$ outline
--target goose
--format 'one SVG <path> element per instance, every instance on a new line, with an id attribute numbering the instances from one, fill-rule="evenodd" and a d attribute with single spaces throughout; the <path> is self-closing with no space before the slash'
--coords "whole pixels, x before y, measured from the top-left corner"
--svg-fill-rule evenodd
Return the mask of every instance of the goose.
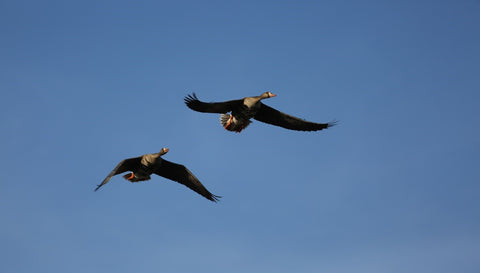
<path id="1" fill-rule="evenodd" d="M 192 110 L 205 113 L 220 113 L 220 123 L 226 130 L 240 133 L 244 129 L 251 123 L 251 118 L 262 122 L 292 130 L 305 131 L 316 131 L 328 128 L 335 125 L 336 121 L 325 123 L 316 123 L 307 121 L 281 112 L 262 103 L 261 100 L 277 96 L 270 92 L 265 92 L 258 96 L 248 97 L 241 99 L 222 102 L 214 102 L 208 103 L 200 101 L 194 93 L 187 95 L 184 99 L 185 104 Z M 226 113 L 231 112 L 231 114 Z"/>
<path id="2" fill-rule="evenodd" d="M 131 183 L 150 180 L 150 174 L 156 174 L 163 177 L 177 182 L 184 185 L 211 201 L 217 202 L 220 197 L 212 194 L 202 184 L 185 166 L 171 162 L 160 157 L 170 150 L 167 148 L 162 148 L 159 153 L 145 154 L 141 156 L 122 160 L 97 187 L 95 191 L 107 183 L 114 176 L 128 171 L 130 172 L 122 176 Z"/>

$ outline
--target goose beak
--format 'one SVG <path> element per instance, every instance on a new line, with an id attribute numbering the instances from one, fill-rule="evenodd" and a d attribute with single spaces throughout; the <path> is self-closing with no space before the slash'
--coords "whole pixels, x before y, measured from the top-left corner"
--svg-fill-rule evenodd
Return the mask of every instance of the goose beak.
<path id="1" fill-rule="evenodd" d="M 161 153 L 162 151 L 162 155 L 168 153 L 169 151 L 169 149 L 167 148 L 162 148 Z"/>
<path id="2" fill-rule="evenodd" d="M 130 180 L 134 178 L 135 177 L 133 172 L 129 172 L 131 173 L 126 174 L 123 176 L 126 180 Z"/>
<path id="3" fill-rule="evenodd" d="M 270 97 L 273 97 L 278 96 L 272 93 L 270 93 Z"/>

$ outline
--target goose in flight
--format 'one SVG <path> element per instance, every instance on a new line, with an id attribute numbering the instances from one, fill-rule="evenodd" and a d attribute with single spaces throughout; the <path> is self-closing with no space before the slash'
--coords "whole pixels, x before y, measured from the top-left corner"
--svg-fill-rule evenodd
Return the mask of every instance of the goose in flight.
<path id="1" fill-rule="evenodd" d="M 205 113 L 220 113 L 220 122 L 225 129 L 229 131 L 240 132 L 244 129 L 251 123 L 250 119 L 253 118 L 262 122 L 292 130 L 305 131 L 316 131 L 328 128 L 335 125 L 335 121 L 327 123 L 316 123 L 307 121 L 281 112 L 262 103 L 261 100 L 277 96 L 270 92 L 265 92 L 258 96 L 248 97 L 241 99 L 222 102 L 203 102 L 198 99 L 195 93 L 184 98 L 185 104 L 192 110 Z"/>
<path id="2" fill-rule="evenodd" d="M 211 201 L 217 202 L 220 197 L 212 194 L 201 183 L 185 166 L 171 162 L 160 157 L 165 154 L 170 150 L 167 148 L 162 148 L 160 152 L 152 154 L 145 154 L 138 157 L 122 160 L 97 187 L 95 190 L 96 191 L 110 180 L 114 176 L 128 171 L 130 172 L 122 176 L 131 183 L 145 181 L 150 179 L 151 174 L 155 174 L 174 181 L 184 185 Z"/>

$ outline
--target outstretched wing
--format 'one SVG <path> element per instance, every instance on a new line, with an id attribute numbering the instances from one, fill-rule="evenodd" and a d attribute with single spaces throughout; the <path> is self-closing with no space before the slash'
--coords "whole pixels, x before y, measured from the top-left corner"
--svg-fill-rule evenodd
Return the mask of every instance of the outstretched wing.
<path id="1" fill-rule="evenodd" d="M 302 131 L 316 131 L 328 128 L 333 126 L 336 124 L 336 120 L 328 123 L 316 123 L 307 121 L 287 114 L 281 112 L 262 103 L 261 102 L 261 107 L 254 117 L 256 120 L 288 129 Z"/>
<path id="2" fill-rule="evenodd" d="M 95 190 L 96 191 L 102 186 L 107 183 L 108 183 L 111 178 L 115 175 L 131 170 L 137 165 L 140 164 L 141 157 L 137 157 L 135 158 L 131 158 L 123 160 L 119 163 L 117 165 L 110 173 L 102 182 L 103 183 L 99 184 Z"/>
<path id="3" fill-rule="evenodd" d="M 208 191 L 196 177 L 183 165 L 177 164 L 163 159 L 160 166 L 153 172 L 158 175 L 177 182 L 182 184 L 213 202 L 217 202 L 220 197 L 215 195 Z"/>
<path id="4" fill-rule="evenodd" d="M 200 101 L 196 96 L 194 92 L 192 95 L 189 95 L 184 98 L 185 104 L 191 109 L 199 112 L 208 113 L 226 113 L 231 111 L 235 107 L 243 104 L 243 100 L 234 100 L 222 102 L 214 102 L 208 103 Z"/>

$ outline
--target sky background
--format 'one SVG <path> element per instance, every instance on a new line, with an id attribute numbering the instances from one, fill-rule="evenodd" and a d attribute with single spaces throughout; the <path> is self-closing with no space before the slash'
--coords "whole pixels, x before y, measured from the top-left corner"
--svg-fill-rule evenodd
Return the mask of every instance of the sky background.
<path id="1" fill-rule="evenodd" d="M 103 272 L 280 272 L 374 272 L 471 273 L 480 271 L 480 48 L 480 2 L 473 0 L 450 1 L 88 1 L 43 1 L 1 0 L 0 5 L 0 87 L 2 104 L 0 111 L 0 273 Z M 281 111 L 315 122 L 339 121 L 338 126 L 318 132 L 296 132 L 254 121 L 242 134 L 228 132 L 219 125 L 219 115 L 194 112 L 183 105 L 184 96 L 194 91 L 203 101 L 222 101 L 257 95 L 268 90 L 278 95 L 263 102 Z M 128 183 L 118 175 L 97 192 L 92 191 L 121 159 L 159 151 L 163 146 L 171 149 L 163 158 L 186 165 L 212 193 L 223 196 L 219 203 L 210 202 L 180 184 L 158 177 L 143 183 Z"/>

